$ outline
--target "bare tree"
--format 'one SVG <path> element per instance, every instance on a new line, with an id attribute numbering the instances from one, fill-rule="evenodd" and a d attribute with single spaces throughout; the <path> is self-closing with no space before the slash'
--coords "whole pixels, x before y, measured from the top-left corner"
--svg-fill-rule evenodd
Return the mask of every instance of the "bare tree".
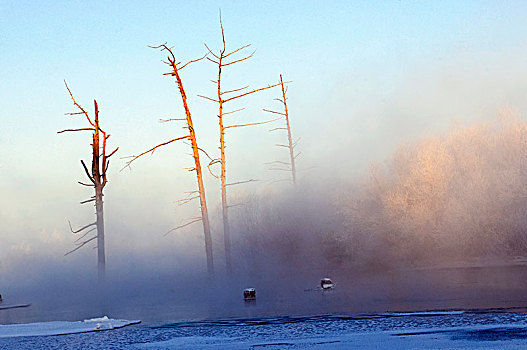
<path id="1" fill-rule="evenodd" d="M 100 126 L 99 119 L 99 111 L 97 102 L 94 99 L 94 116 L 93 120 L 82 106 L 77 103 L 65 81 L 66 87 L 74 104 L 80 111 L 72 113 L 68 113 L 68 115 L 84 115 L 91 127 L 72 129 L 65 129 L 57 133 L 81 131 L 92 131 L 92 166 L 90 172 L 82 159 L 81 162 L 84 170 L 91 183 L 78 183 L 84 186 L 93 187 L 95 191 L 94 196 L 87 200 L 81 202 L 81 204 L 95 202 L 96 214 L 96 221 L 86 225 L 77 230 L 73 230 L 70 223 L 70 228 L 73 233 L 83 233 L 76 241 L 76 248 L 65 254 L 67 255 L 74 252 L 94 240 L 97 240 L 98 268 L 98 274 L 99 282 L 103 283 L 105 279 L 105 242 L 104 221 L 103 190 L 107 183 L 107 171 L 109 164 L 109 159 L 118 149 L 118 147 L 109 154 L 106 154 L 106 143 L 110 135 L 105 132 Z M 95 228 L 97 232 L 96 236 L 86 238 Z"/>
<path id="2" fill-rule="evenodd" d="M 228 211 L 229 206 L 227 200 L 227 186 L 250 182 L 255 180 L 250 180 L 227 184 L 226 175 L 225 134 L 225 129 L 264 124 L 271 122 L 278 119 L 252 123 L 232 125 L 224 126 L 224 116 L 230 114 L 243 110 L 243 108 L 226 112 L 224 112 L 224 104 L 231 101 L 247 96 L 251 94 L 271 88 L 280 84 L 269 85 L 261 88 L 246 91 L 250 86 L 245 86 L 241 88 L 226 90 L 222 90 L 222 68 L 247 60 L 252 57 L 254 52 L 241 58 L 236 59 L 232 59 L 231 55 L 235 54 L 250 46 L 250 44 L 242 46 L 237 49 L 230 52 L 226 52 L 226 45 L 224 31 L 220 14 L 220 23 L 223 47 L 216 55 L 205 43 L 205 46 L 213 58 L 207 57 L 207 59 L 217 65 L 218 69 L 218 77 L 217 81 L 213 81 L 217 86 L 217 97 L 215 98 L 199 95 L 198 96 L 217 103 L 219 108 L 218 116 L 219 120 L 220 138 L 220 158 L 211 160 L 208 166 L 210 171 L 210 166 L 217 163 L 221 164 L 221 174 L 222 214 L 223 220 L 226 267 L 228 274 L 232 273 L 230 230 Z M 235 95 L 231 94 L 239 93 Z"/>
<path id="3" fill-rule="evenodd" d="M 205 192 L 202 176 L 202 172 L 199 154 L 200 149 L 197 143 L 195 131 L 187 101 L 186 95 L 180 75 L 180 71 L 189 64 L 196 62 L 206 57 L 206 55 L 198 59 L 189 61 L 181 66 L 181 62 L 177 61 L 173 52 L 165 43 L 151 48 L 169 52 L 165 63 L 171 67 L 171 71 L 163 74 L 175 77 L 176 81 L 181 97 L 186 117 L 179 119 L 170 119 L 164 121 L 185 121 L 188 134 L 157 145 L 142 153 L 136 156 L 132 156 L 126 165 L 128 166 L 134 161 L 145 154 L 152 153 L 158 148 L 179 140 L 190 140 L 195 166 L 194 168 L 189 169 L 189 171 L 196 171 L 198 186 L 197 196 L 190 196 L 185 201 L 187 202 L 193 199 L 200 198 L 201 212 L 201 217 L 193 218 L 188 222 L 172 229 L 168 233 L 196 222 L 202 221 L 204 233 L 208 276 L 212 279 L 214 275 L 213 253 L 212 248 L 212 242 Z M 191 191 L 190 194 L 196 193 L 196 191 Z"/>
<path id="4" fill-rule="evenodd" d="M 428 263 L 434 259 L 450 259 L 449 263 L 457 259 L 478 258 L 489 256 L 511 257 L 525 254 L 527 247 L 526 223 L 527 193 L 525 178 L 527 171 L 527 123 L 512 114 L 493 121 L 478 123 L 468 127 L 457 126 L 442 134 L 426 136 L 414 142 L 403 143 L 382 165 L 372 166 L 370 176 L 349 191 L 340 190 L 341 194 L 335 202 L 343 218 L 344 227 L 340 232 L 347 237 L 347 244 L 358 259 L 384 260 L 384 264 L 402 263 L 413 264 Z M 385 252 L 380 257 L 379 251 Z"/>
<path id="5" fill-rule="evenodd" d="M 294 142 L 293 141 L 289 118 L 286 94 L 287 90 L 284 86 L 284 84 L 281 73 L 280 76 L 280 82 L 282 93 L 282 99 L 279 98 L 275 99 L 283 104 L 284 108 L 284 112 L 280 112 L 271 110 L 264 109 L 264 111 L 271 113 L 278 114 L 284 116 L 286 121 L 286 128 L 281 127 L 272 129 L 269 131 L 282 130 L 287 130 L 288 136 L 288 145 L 278 144 L 275 146 L 281 147 L 285 147 L 289 149 L 290 157 L 290 163 L 283 162 L 279 161 L 271 162 L 271 164 L 276 164 L 289 166 L 292 176 L 293 183 L 296 184 L 296 173 L 295 160 L 299 155 L 301 153 L 294 154 L 294 148 L 296 147 L 298 140 Z M 285 170 L 283 169 L 273 169 L 276 170 Z"/>

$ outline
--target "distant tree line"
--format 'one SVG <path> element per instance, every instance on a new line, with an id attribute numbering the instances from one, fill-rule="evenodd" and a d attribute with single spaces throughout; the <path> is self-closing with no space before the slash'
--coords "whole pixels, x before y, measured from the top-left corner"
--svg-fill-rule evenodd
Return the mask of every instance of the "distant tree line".
<path id="1" fill-rule="evenodd" d="M 510 111 L 504 111 L 497 119 L 468 126 L 453 126 L 445 134 L 425 137 L 415 142 L 405 142 L 383 163 L 371 164 L 366 176 L 357 182 L 339 185 L 330 189 L 328 184 L 322 185 L 317 194 L 304 190 L 282 196 L 248 196 L 244 199 L 248 204 L 238 211 L 233 229 L 241 233 L 238 242 L 248 261 L 255 260 L 254 249 L 268 254 L 263 260 L 276 259 L 292 266 L 304 266 L 313 260 L 327 266 L 350 266 L 375 269 L 388 269 L 403 266 L 424 266 L 440 262 L 453 264 L 460 261 L 490 257 L 512 258 L 527 253 L 527 123 Z"/>

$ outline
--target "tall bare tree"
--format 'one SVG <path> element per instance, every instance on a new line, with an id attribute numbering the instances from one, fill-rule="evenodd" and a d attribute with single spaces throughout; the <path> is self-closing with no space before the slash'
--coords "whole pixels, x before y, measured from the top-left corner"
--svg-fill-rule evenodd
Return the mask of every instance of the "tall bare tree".
<path id="1" fill-rule="evenodd" d="M 271 162 L 276 164 L 276 163 L 289 166 L 292 176 L 293 183 L 296 184 L 296 173 L 295 160 L 300 153 L 294 155 L 294 149 L 298 141 L 293 142 L 291 128 L 289 119 L 289 115 L 286 96 L 287 88 L 284 87 L 284 84 L 281 73 L 280 75 L 280 82 L 282 93 L 282 99 L 279 98 L 275 99 L 282 103 L 284 108 L 284 112 L 280 112 L 271 110 L 263 109 L 267 112 L 281 115 L 285 117 L 286 127 L 282 127 L 271 129 L 271 131 L 278 130 L 287 130 L 288 138 L 288 145 L 281 144 L 277 144 L 276 146 L 289 148 L 290 158 L 290 163 L 287 163 L 279 161 Z M 283 170 L 282 168 L 278 170 Z"/>
<path id="2" fill-rule="evenodd" d="M 83 168 L 91 183 L 78 182 L 84 186 L 93 187 L 95 192 L 94 196 L 87 200 L 81 202 L 81 204 L 95 202 L 96 214 L 96 221 L 86 225 L 77 230 L 73 230 L 70 223 L 70 229 L 75 233 L 83 233 L 76 241 L 77 247 L 66 254 L 67 255 L 79 249 L 94 240 L 97 240 L 98 268 L 98 274 L 99 282 L 103 283 L 105 279 L 105 242 L 104 221 L 103 190 L 107 183 L 107 172 L 109 164 L 109 159 L 118 149 L 118 147 L 109 154 L 106 154 L 106 143 L 110 135 L 105 132 L 100 126 L 99 119 L 99 111 L 97 102 L 94 99 L 94 115 L 93 120 L 83 107 L 77 103 L 71 91 L 65 81 L 66 87 L 74 104 L 80 112 L 68 113 L 68 115 L 83 115 L 91 127 L 71 129 L 65 129 L 58 132 L 59 133 L 81 131 L 92 131 L 92 164 L 90 172 L 82 159 L 81 162 Z M 97 232 L 96 236 L 86 238 L 95 228 Z"/>
<path id="3" fill-rule="evenodd" d="M 225 253 L 226 261 L 226 268 L 229 274 L 232 272 L 230 229 L 228 213 L 229 206 L 227 200 L 227 186 L 237 184 L 253 181 L 255 180 L 244 181 L 228 184 L 226 178 L 225 132 L 226 129 L 269 123 L 277 119 L 260 122 L 224 126 L 224 116 L 230 114 L 243 110 L 243 108 L 226 112 L 224 110 L 224 104 L 242 97 L 280 85 L 278 84 L 271 85 L 264 87 L 244 92 L 250 86 L 228 90 L 223 90 L 222 85 L 222 68 L 247 60 L 252 57 L 254 52 L 241 58 L 236 59 L 232 59 L 231 55 L 235 54 L 250 46 L 250 44 L 242 46 L 235 50 L 227 52 L 223 25 L 220 17 L 220 23 L 223 46 L 216 55 L 205 43 L 205 46 L 213 58 L 207 57 L 207 59 L 217 65 L 218 69 L 218 77 L 217 81 L 213 81 L 217 86 L 217 97 L 215 98 L 199 95 L 198 96 L 217 103 L 219 109 L 218 113 L 220 134 L 220 158 L 211 160 L 208 167 L 217 163 L 221 164 L 221 176 L 222 216 L 223 220 Z M 239 93 L 236 95 L 231 95 L 235 93 Z"/>
<path id="4" fill-rule="evenodd" d="M 176 83 L 179 89 L 186 117 L 179 119 L 169 119 L 164 121 L 185 121 L 188 134 L 157 145 L 146 151 L 136 156 L 132 156 L 131 160 L 127 161 L 127 166 L 140 157 L 146 154 L 154 152 L 157 148 L 179 140 L 189 140 L 191 144 L 195 167 L 188 170 L 196 172 L 198 187 L 197 196 L 188 198 L 188 200 L 199 198 L 201 207 L 201 217 L 195 218 L 188 222 L 169 231 L 169 232 L 189 225 L 198 221 L 202 221 L 205 240 L 205 246 L 207 262 L 207 269 L 209 278 L 213 279 L 214 273 L 213 255 L 212 246 L 212 242 L 204 184 L 203 183 L 202 172 L 199 154 L 200 149 L 197 144 L 196 135 L 187 101 L 187 98 L 180 75 L 180 71 L 185 68 L 188 64 L 196 62 L 206 57 L 206 55 L 198 59 L 190 61 L 182 65 L 177 61 L 173 52 L 165 43 L 151 48 L 169 52 L 165 63 L 171 67 L 171 71 L 163 74 L 172 76 L 176 79 Z M 195 190 L 190 193 L 195 193 Z"/>

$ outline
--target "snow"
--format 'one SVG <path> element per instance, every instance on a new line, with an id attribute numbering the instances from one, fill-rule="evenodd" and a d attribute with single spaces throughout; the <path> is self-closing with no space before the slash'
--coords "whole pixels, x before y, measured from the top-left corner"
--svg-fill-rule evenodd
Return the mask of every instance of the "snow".
<path id="1" fill-rule="evenodd" d="M 465 313 L 465 311 L 459 310 L 453 310 L 451 311 L 434 311 L 412 312 L 394 312 L 384 313 L 380 315 L 382 316 L 427 316 L 448 315 L 457 315 Z"/>
<path id="2" fill-rule="evenodd" d="M 127 328 L 114 332 L 92 332 L 98 330 L 116 328 L 122 324 L 131 324 L 136 321 L 114 320 L 104 317 L 78 322 L 53 322 L 33 324 L 42 336 L 28 337 L 7 337 L 6 328 L 11 326 L 22 327 L 29 325 L 18 325 L 0 326 L 0 334 L 4 334 L 0 341 L 0 349 L 41 349 L 88 348 L 92 349 L 107 348 L 155 350 L 160 349 L 363 349 L 484 349 L 527 349 L 527 313 L 468 311 L 431 311 L 369 315 L 348 315 L 278 316 L 260 318 L 187 321 L 172 323 L 156 323 Z M 44 336 L 69 333 L 75 331 L 92 333 L 52 337 Z M 20 328 L 18 335 L 36 335 Z M 51 331 L 53 324 L 58 324 L 58 330 Z"/>
<path id="3" fill-rule="evenodd" d="M 62 335 L 106 330 L 121 328 L 130 325 L 141 323 L 141 321 L 137 320 L 131 320 L 111 319 L 106 316 L 103 317 L 90 319 L 82 321 L 68 322 L 70 321 L 62 321 L 42 322 L 22 324 L 14 324 L 0 325 L 0 338 L 31 336 Z"/>
<path id="4" fill-rule="evenodd" d="M 3 305 L 4 304 L 0 305 L 0 310 L 10 309 L 19 308 L 23 308 L 28 307 L 31 305 L 29 304 L 21 304 Z"/>
<path id="5" fill-rule="evenodd" d="M 471 349 L 475 348 L 508 350 L 515 349 L 525 349 L 527 345 L 526 339 L 479 339 L 470 334 L 489 332 L 514 332 L 515 328 L 519 332 L 525 332 L 525 326 L 520 326 L 513 324 L 498 324 L 492 325 L 466 327 L 413 329 L 394 331 L 363 332 L 343 334 L 329 334 L 321 336 L 303 336 L 270 338 L 266 337 L 257 337 L 251 340 L 240 338 L 234 338 L 215 336 L 191 336 L 177 337 L 166 341 L 154 342 L 142 344 L 135 344 L 133 347 L 147 349 L 209 349 L 226 348 L 235 350 L 259 348 L 270 349 L 283 349 L 287 348 L 296 349 L 381 349 L 403 350 L 412 349 Z"/>

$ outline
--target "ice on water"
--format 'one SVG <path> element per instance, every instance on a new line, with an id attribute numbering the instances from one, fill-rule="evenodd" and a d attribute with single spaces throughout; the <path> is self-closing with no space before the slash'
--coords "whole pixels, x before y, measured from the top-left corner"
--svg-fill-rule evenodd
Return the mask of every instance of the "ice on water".
<path id="1" fill-rule="evenodd" d="M 32 336 L 61 335 L 97 331 L 108 330 L 125 327 L 125 326 L 139 323 L 141 321 L 135 320 L 131 320 L 111 319 L 106 316 L 98 318 L 88 319 L 81 321 L 77 321 L 73 322 L 67 321 L 38 322 L 34 323 L 0 325 L 0 338 Z"/>
<path id="2" fill-rule="evenodd" d="M 99 330 L 115 328 L 133 323 L 135 321 L 113 320 L 105 317 L 77 322 L 50 322 L 31 324 L 39 330 L 39 335 L 70 333 L 84 333 L 60 337 L 37 336 L 20 338 L 15 337 L 0 339 L 0 349 L 62 349 L 75 343 L 75 348 L 106 348 L 110 345 L 120 349 L 280 349 L 470 349 L 478 348 L 491 349 L 527 349 L 527 314 L 480 310 L 455 311 L 433 311 L 363 315 L 282 316 L 244 319 L 234 319 L 145 324 L 110 332 L 92 332 L 100 326 Z M 38 335 L 25 330 L 20 335 Z M 0 333 L 6 330 L 1 328 Z M 21 327 L 30 325 L 17 325 Z"/>

